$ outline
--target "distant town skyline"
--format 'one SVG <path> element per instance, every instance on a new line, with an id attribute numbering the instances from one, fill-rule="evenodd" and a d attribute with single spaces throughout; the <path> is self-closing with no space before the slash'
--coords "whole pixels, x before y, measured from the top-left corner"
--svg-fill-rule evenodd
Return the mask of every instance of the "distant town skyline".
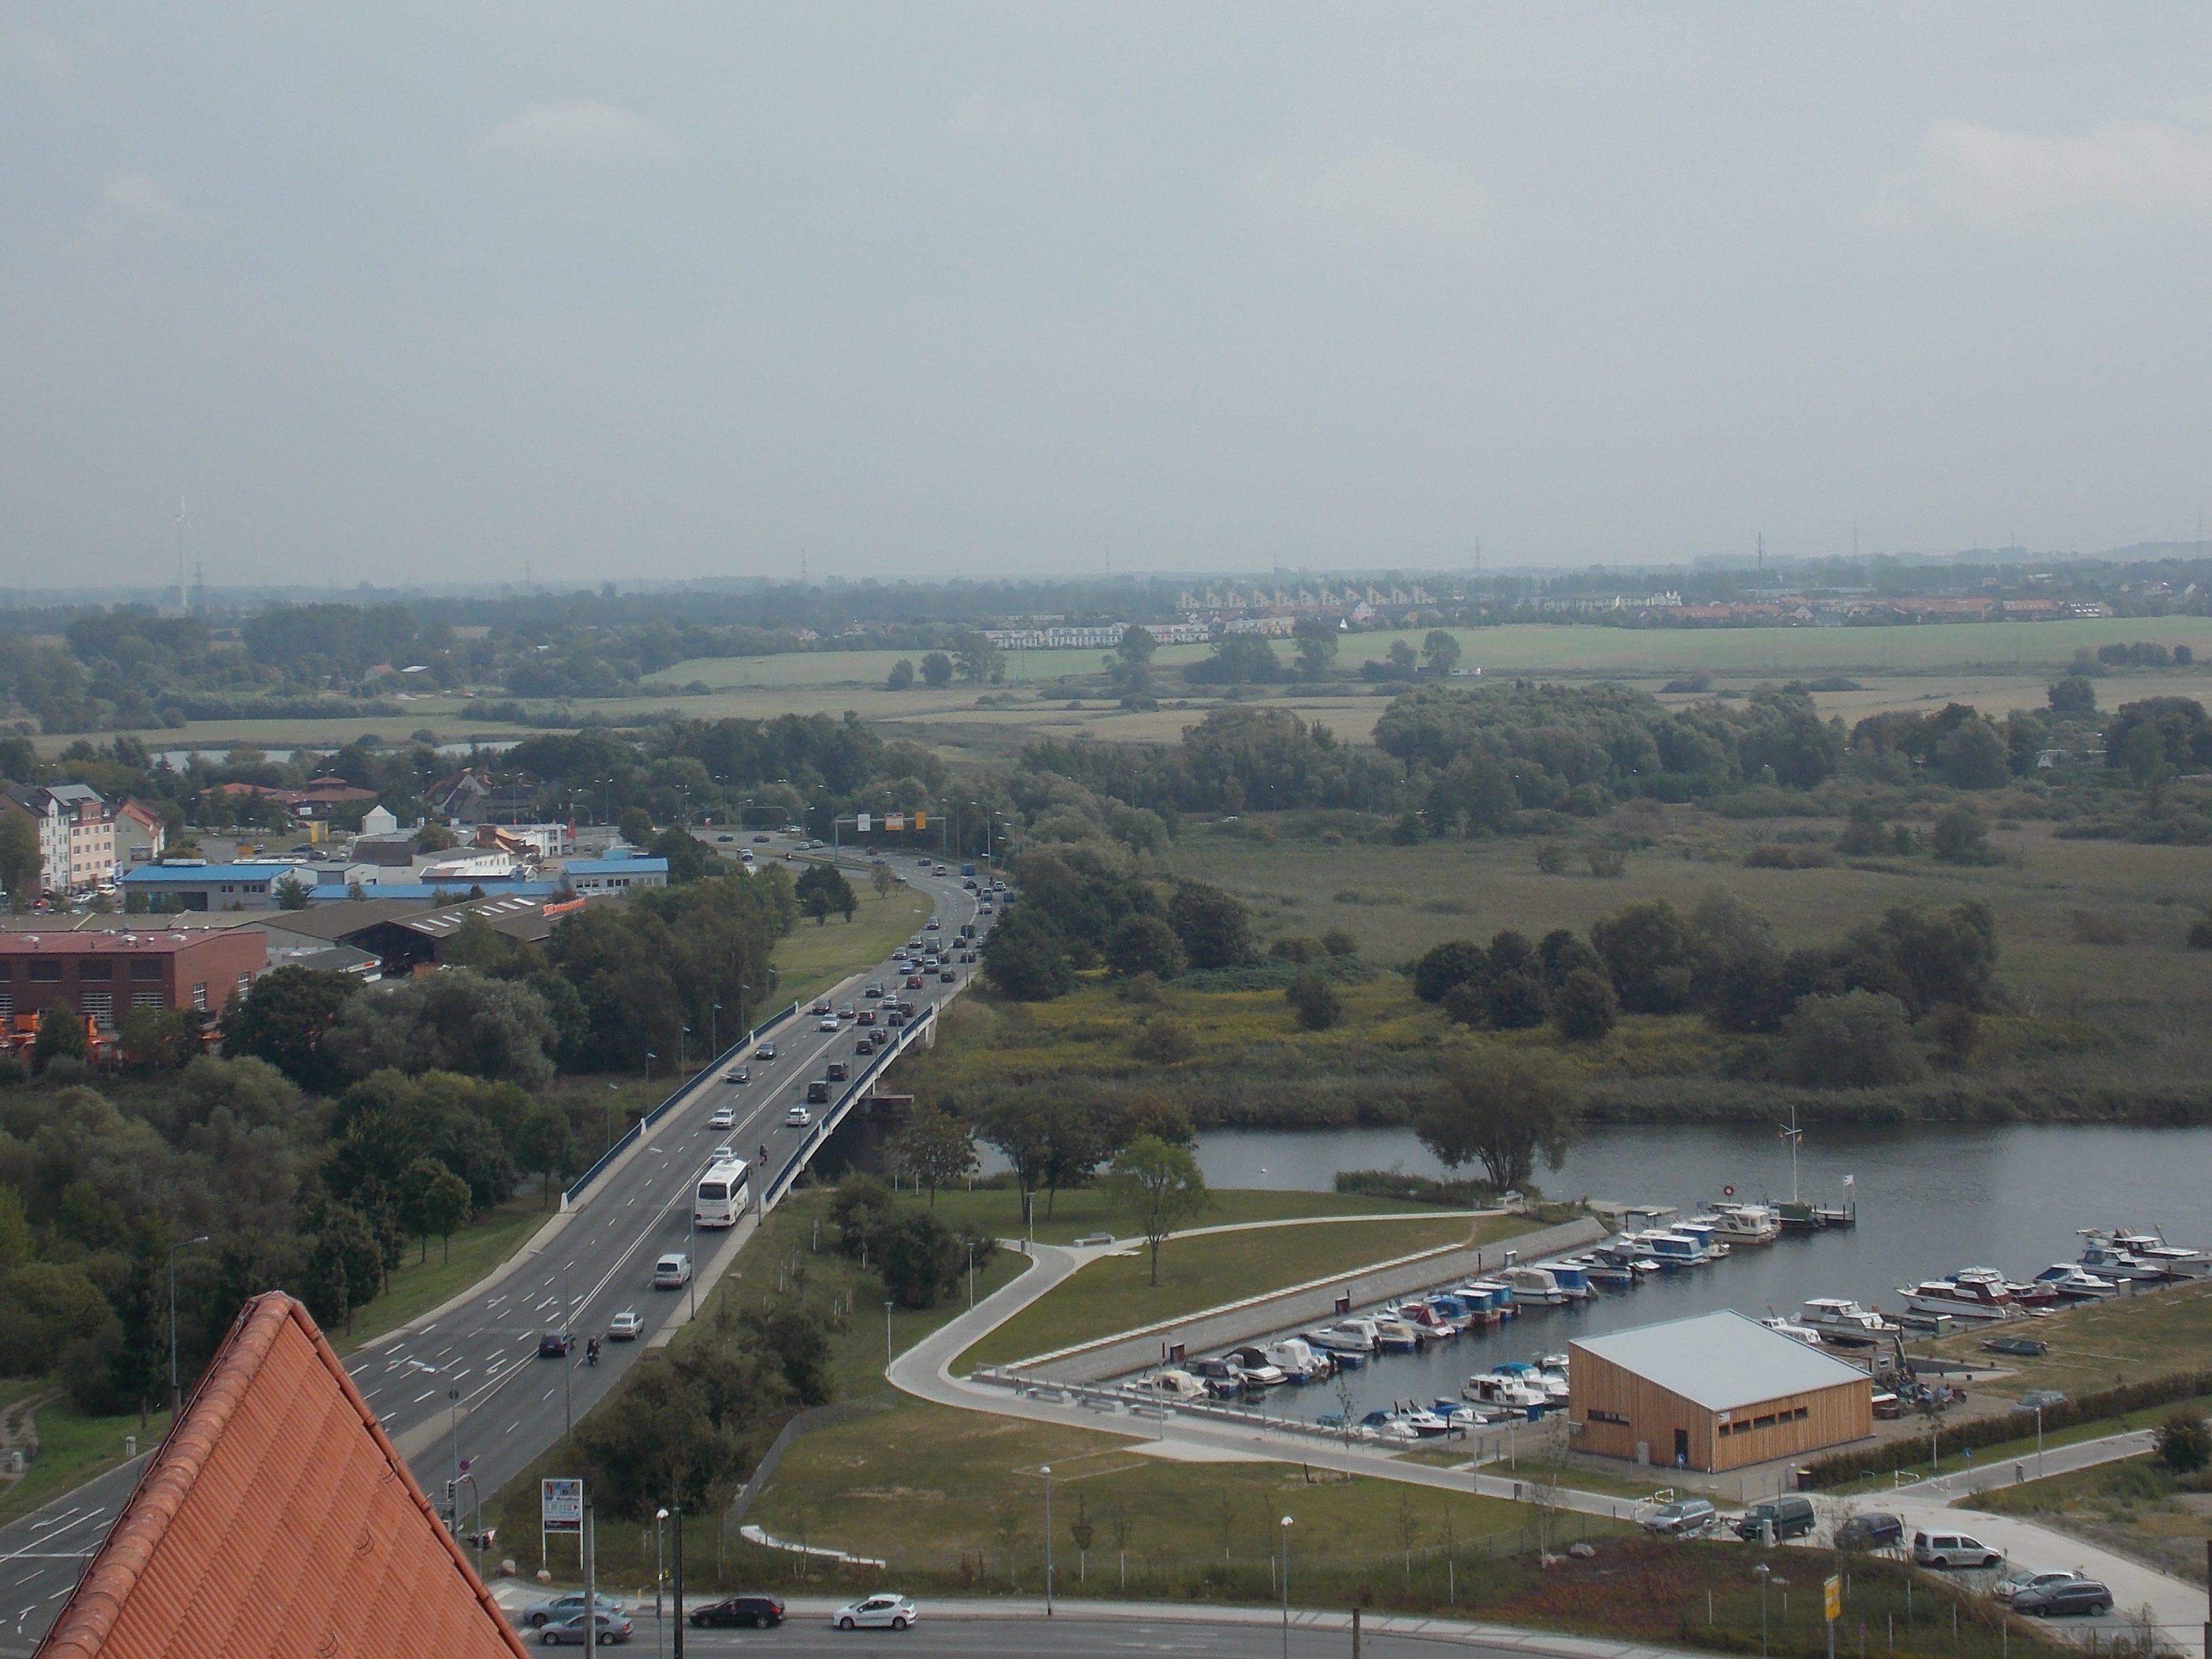
<path id="1" fill-rule="evenodd" d="M 255 9 L 113 17 L 32 3 L 0 30 L 0 128 L 12 162 L 0 195 L 0 587 L 155 590 L 200 571 L 210 589 L 595 586 L 603 580 L 1421 572 L 1503 568 L 1665 568 L 1764 545 L 1774 558 L 2008 547 L 2095 553 L 2201 540 L 2212 426 L 2200 283 L 2212 229 L 2212 18 L 2198 9 L 1893 4 L 1821 16 L 1718 4 L 1659 15 L 1625 5 L 1289 13 L 1264 8 L 665 8 L 644 15 L 398 5 L 363 16 Z"/>

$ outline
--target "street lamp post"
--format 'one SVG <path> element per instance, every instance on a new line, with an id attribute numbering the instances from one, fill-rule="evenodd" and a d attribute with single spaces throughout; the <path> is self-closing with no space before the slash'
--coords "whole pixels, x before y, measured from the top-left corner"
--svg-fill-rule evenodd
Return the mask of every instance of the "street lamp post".
<path id="1" fill-rule="evenodd" d="M 663 1549 L 663 1528 L 670 1512 L 666 1508 L 659 1508 L 655 1516 L 656 1575 L 654 1588 L 654 1613 L 657 1656 L 663 1651 L 663 1620 L 662 1589 L 665 1577 L 665 1558 Z"/>
<path id="2" fill-rule="evenodd" d="M 1040 1466 L 1040 1473 L 1044 1483 L 1045 1543 L 1045 1609 L 1048 1619 L 1054 1616 L 1054 1572 L 1051 1508 L 1051 1471 L 1048 1466 Z"/>
<path id="3" fill-rule="evenodd" d="M 572 1261 L 564 1262 L 562 1269 L 563 1304 L 562 1332 L 571 1351 L 574 1347 L 573 1333 L 574 1304 L 570 1291 L 570 1273 Z M 564 1435 L 573 1435 L 573 1411 L 570 1382 L 575 1364 L 572 1352 L 563 1352 Z"/>
<path id="4" fill-rule="evenodd" d="M 611 1121 L 617 1095 L 618 1091 L 618 1085 L 611 1081 L 607 1085 L 608 1096 L 606 1103 L 605 1123 L 605 1145 L 604 1150 L 611 1151 L 612 1140 Z"/>
<path id="5" fill-rule="evenodd" d="M 710 1005 L 710 1052 L 713 1056 L 719 1056 L 720 1052 L 719 1047 L 718 1024 L 719 1014 L 722 1010 L 722 1005 L 716 1002 Z"/>
<path id="6" fill-rule="evenodd" d="M 452 1507 L 450 1529 L 458 1534 L 460 1512 L 459 1491 L 460 1468 L 458 1455 L 458 1409 L 461 1395 L 458 1387 L 449 1387 L 447 1391 L 449 1402 L 450 1472 L 449 1488 Z"/>
<path id="7" fill-rule="evenodd" d="M 1288 1556 L 1292 1517 L 1285 1516 L 1280 1519 L 1282 1604 L 1282 1650 L 1284 1659 L 1287 1659 L 1288 1647 L 1288 1612 L 1289 1608 Z"/>
<path id="8" fill-rule="evenodd" d="M 201 1236 L 173 1244 L 168 1254 L 171 1414 L 173 1429 L 180 1408 L 180 1394 L 175 1262 L 179 1249 L 209 1243 L 209 1235 Z"/>
<path id="9" fill-rule="evenodd" d="M 893 1355 L 892 1321 L 893 1300 L 887 1299 L 884 1303 L 886 1340 L 886 1364 L 887 1370 L 892 1362 Z"/>
<path id="10" fill-rule="evenodd" d="M 1763 1563 L 1754 1567 L 1753 1571 L 1759 1582 L 1760 1594 L 1760 1625 L 1762 1659 L 1765 1659 L 1768 1650 L 1767 1590 L 1771 1574 L 1771 1568 Z"/>

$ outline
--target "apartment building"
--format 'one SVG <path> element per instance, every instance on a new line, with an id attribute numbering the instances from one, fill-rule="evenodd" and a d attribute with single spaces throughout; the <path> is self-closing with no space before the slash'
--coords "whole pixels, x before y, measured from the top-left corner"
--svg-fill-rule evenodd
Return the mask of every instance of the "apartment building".
<path id="1" fill-rule="evenodd" d="M 59 784 L 50 787 L 16 786 L 0 796 L 0 810 L 20 811 L 31 818 L 37 831 L 41 860 L 40 885 L 45 891 L 64 894 L 80 890 L 112 878 L 117 860 L 116 830 L 112 811 L 98 792 L 82 784 Z"/>

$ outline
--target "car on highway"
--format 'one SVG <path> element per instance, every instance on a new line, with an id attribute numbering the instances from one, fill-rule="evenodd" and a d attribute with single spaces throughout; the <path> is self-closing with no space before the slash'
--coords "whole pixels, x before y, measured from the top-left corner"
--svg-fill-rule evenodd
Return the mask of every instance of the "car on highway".
<path id="1" fill-rule="evenodd" d="M 907 947 L 909 951 L 917 951 L 923 949 L 925 943 L 922 938 L 918 935 L 908 939 Z"/>
<path id="2" fill-rule="evenodd" d="M 823 1018 L 817 1023 L 817 1030 L 823 1032 L 836 1032 L 840 1028 L 840 1021 L 833 1015 Z"/>
<path id="3" fill-rule="evenodd" d="M 522 1622 L 533 1629 L 541 1628 L 550 1622 L 560 1622 L 580 1615 L 586 1601 L 585 1592 L 574 1590 L 527 1605 L 522 1613 Z M 602 1594 L 597 1597 L 598 1607 L 604 1614 L 620 1615 L 624 1612 L 624 1605 L 619 1599 Z"/>
<path id="4" fill-rule="evenodd" d="M 941 932 L 941 924 L 933 918 L 926 924 L 925 932 Z"/>
<path id="5" fill-rule="evenodd" d="M 586 1616 L 580 1612 L 570 1619 L 556 1623 L 549 1623 L 540 1631 L 538 1639 L 544 1645 L 588 1645 Z M 629 1620 L 620 1615 L 600 1613 L 593 1616 L 598 1645 L 625 1644 L 630 1640 L 634 1626 Z"/>
<path id="6" fill-rule="evenodd" d="M 981 905 L 979 914 L 983 916 L 990 916 L 994 914 L 994 908 L 990 903 L 986 902 Z"/>
<path id="7" fill-rule="evenodd" d="M 697 1627 L 737 1627 L 765 1629 L 783 1624 L 787 1613 L 784 1601 L 766 1595 L 739 1595 L 696 1607 L 686 1614 L 690 1623 Z"/>
<path id="8" fill-rule="evenodd" d="M 1641 1524 L 1650 1533 L 1666 1535 L 1692 1535 L 1710 1529 L 1718 1524 L 1719 1517 L 1715 1505 L 1705 1498 L 1686 1498 L 1663 1504 L 1643 1518 Z"/>
<path id="9" fill-rule="evenodd" d="M 641 1316 L 634 1310 L 623 1310 L 615 1314 L 610 1320 L 606 1334 L 610 1340 L 634 1340 L 641 1334 L 642 1327 Z"/>
<path id="10" fill-rule="evenodd" d="M 736 1117 L 734 1108 L 726 1104 L 717 1109 L 710 1116 L 707 1126 L 711 1129 L 722 1130 L 733 1127 Z"/>
<path id="11" fill-rule="evenodd" d="M 688 1255 L 679 1252 L 670 1252 L 661 1255 L 655 1263 L 653 1282 L 653 1289 L 679 1289 L 691 1279 L 693 1269 L 691 1260 Z"/>
<path id="12" fill-rule="evenodd" d="M 538 1355 L 540 1358 L 564 1358 L 572 1351 L 574 1345 L 574 1334 L 567 1328 L 543 1331 L 538 1340 Z"/>
<path id="13" fill-rule="evenodd" d="M 2105 1615 L 2113 1606 L 2112 1592 L 2102 1581 L 2076 1577 L 2065 1582 L 2018 1592 L 2010 1604 L 2014 1612 L 2031 1616 L 2046 1618 L 2065 1614 Z"/>
<path id="14" fill-rule="evenodd" d="M 948 968 L 941 971 L 938 976 L 942 983 L 951 984 L 957 982 L 958 975 L 954 969 Z"/>
<path id="15" fill-rule="evenodd" d="M 1916 1532 L 1913 1541 L 1913 1559 L 1916 1565 L 1943 1569 L 1960 1568 L 1984 1568 L 2002 1565 L 2004 1554 L 1967 1533 L 1935 1533 Z"/>
<path id="16" fill-rule="evenodd" d="M 1835 1531 L 1836 1547 L 1849 1550 L 1870 1550 L 1892 1547 L 1902 1540 L 1904 1530 L 1902 1520 L 1893 1513 L 1870 1511 L 1849 1516 Z"/>
<path id="17" fill-rule="evenodd" d="M 827 999 L 820 999 L 814 1002 L 810 1010 L 811 1014 L 818 1017 L 833 1013 L 833 1004 Z"/>
<path id="18" fill-rule="evenodd" d="M 805 1104 L 794 1104 L 787 1111 L 784 1121 L 786 1127 L 810 1127 L 812 1121 L 812 1115 Z M 817 1087 L 821 1090 L 823 1100 L 826 1102 L 828 1092 L 827 1084 L 810 1085 L 810 1098 L 812 1098 L 812 1091 Z"/>
<path id="19" fill-rule="evenodd" d="M 888 1027 L 902 1027 L 907 1022 L 908 1017 L 902 1010 L 894 1009 L 885 1013 L 884 1023 Z"/>
<path id="20" fill-rule="evenodd" d="M 827 1063 L 825 1073 L 826 1080 L 833 1083 L 848 1080 L 849 1068 L 846 1062 L 832 1061 Z"/>
<path id="21" fill-rule="evenodd" d="M 727 1085 L 743 1085 L 750 1081 L 750 1072 L 747 1066 L 740 1066 L 732 1068 L 724 1074 L 723 1081 Z"/>
<path id="22" fill-rule="evenodd" d="M 904 981 L 904 989 L 922 989 L 926 984 L 923 975 L 919 972 L 908 975 Z"/>
<path id="23" fill-rule="evenodd" d="M 865 1009 L 858 1015 L 857 1024 L 863 1027 L 873 1026 L 877 1022 L 877 1011 L 873 1009 Z"/>
<path id="24" fill-rule="evenodd" d="M 837 1018 L 841 1019 L 851 1019 L 855 1017 L 856 1009 L 854 1005 L 847 1004 L 840 1006 L 837 1011 Z"/>
<path id="25" fill-rule="evenodd" d="M 735 837 L 731 835 L 725 834 L 717 836 L 715 839 L 718 844 L 734 842 Z"/>
<path id="26" fill-rule="evenodd" d="M 815 1079 L 806 1085 L 805 1104 L 828 1104 L 830 1097 L 829 1083 L 823 1079 Z M 787 1126 L 799 1127 L 799 1121 L 788 1113 L 786 1121 Z M 793 1107 L 793 1112 L 801 1111 L 804 1108 Z"/>
<path id="27" fill-rule="evenodd" d="M 755 834 L 752 839 L 756 844 L 766 844 L 769 842 L 771 837 L 766 833 Z"/>
<path id="28" fill-rule="evenodd" d="M 856 1057 L 865 1058 L 872 1055 L 875 1051 L 874 1039 L 864 1035 L 856 1041 L 854 1052 Z"/>
<path id="29" fill-rule="evenodd" d="M 884 994 L 884 988 L 879 983 L 871 983 L 866 987 L 863 994 L 866 999 L 881 999 Z"/>
<path id="30" fill-rule="evenodd" d="M 902 1595 L 884 1593 L 869 1595 L 840 1608 L 833 1616 L 832 1621 L 838 1629 L 849 1631 L 859 1628 L 886 1628 L 902 1631 L 918 1619 L 918 1610 L 911 1599 Z"/>
<path id="31" fill-rule="evenodd" d="M 777 1057 L 776 1046 L 772 1042 L 764 1042 L 757 1047 L 753 1058 L 765 1061 L 774 1061 Z"/>

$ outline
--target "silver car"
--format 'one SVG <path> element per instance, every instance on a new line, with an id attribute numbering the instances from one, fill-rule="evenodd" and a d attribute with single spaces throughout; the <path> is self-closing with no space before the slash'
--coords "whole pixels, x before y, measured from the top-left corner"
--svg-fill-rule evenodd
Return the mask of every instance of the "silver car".
<path id="1" fill-rule="evenodd" d="M 841 1630 L 851 1631 L 859 1628 L 886 1628 L 903 1631 L 918 1618 L 918 1610 L 911 1599 L 902 1595 L 884 1593 L 870 1595 L 839 1609 L 832 1621 Z"/>

